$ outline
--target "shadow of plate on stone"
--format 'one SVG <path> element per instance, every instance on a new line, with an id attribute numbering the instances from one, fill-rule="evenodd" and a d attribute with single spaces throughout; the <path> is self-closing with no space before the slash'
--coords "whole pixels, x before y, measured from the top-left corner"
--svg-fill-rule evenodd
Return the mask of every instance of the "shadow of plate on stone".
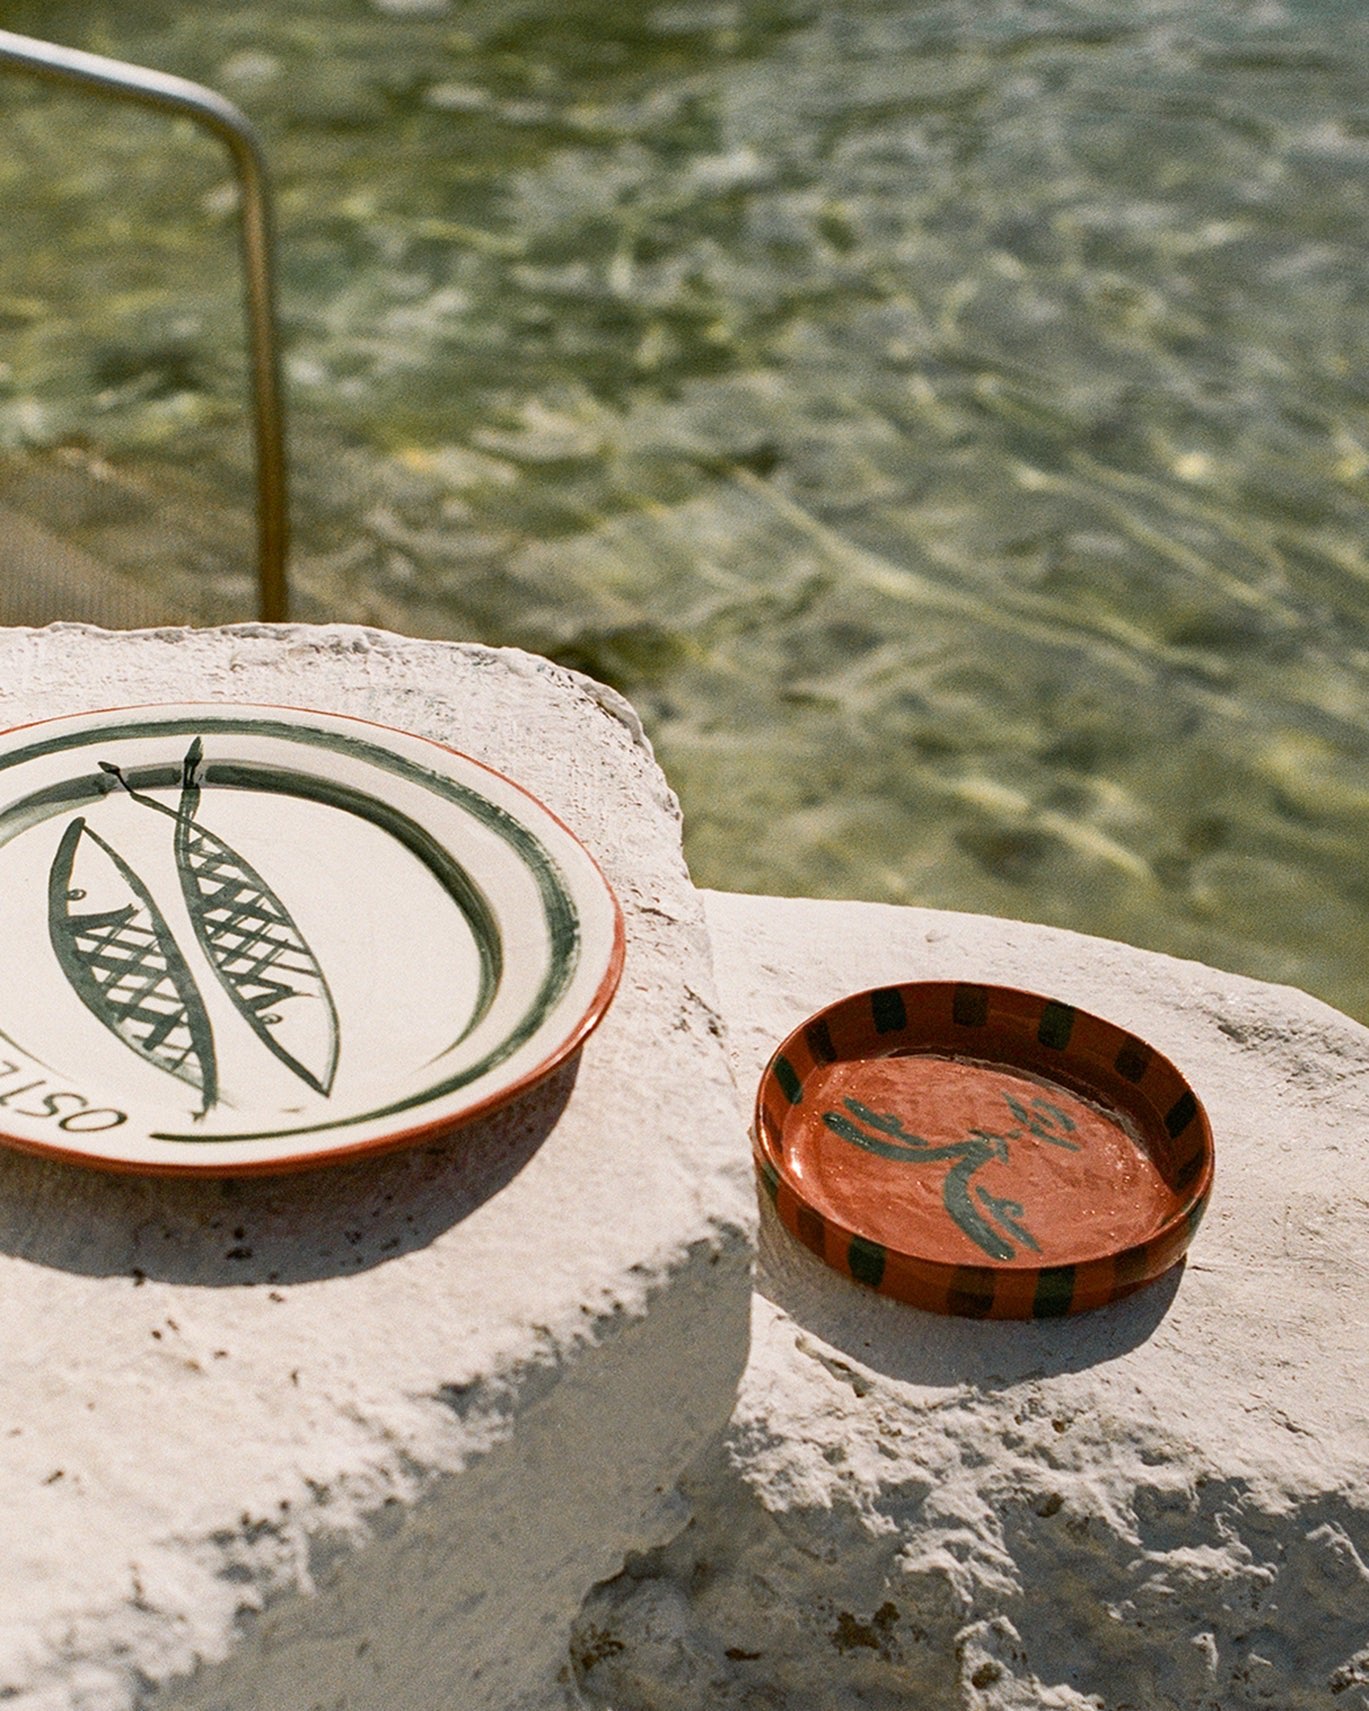
<path id="1" fill-rule="evenodd" d="M 572 1094 L 579 1066 L 579 1054 L 516 1100 L 437 1141 L 286 1175 L 221 1178 L 168 1178 L 108 1172 L 0 1148 L 0 1251 L 39 1265 L 91 1276 L 126 1276 L 203 1287 L 289 1285 L 360 1272 L 429 1245 L 511 1184 L 555 1128 Z"/>
<path id="2" fill-rule="evenodd" d="M 837 1273 L 792 1238 L 761 1191 L 756 1286 L 758 1293 L 830 1347 L 898 1382 L 940 1389 L 971 1383 L 985 1390 L 1001 1389 L 1025 1379 L 1088 1369 L 1118 1358 L 1145 1343 L 1162 1322 L 1179 1289 L 1184 1261 L 1122 1301 L 1063 1318 L 1024 1320 L 978 1320 L 933 1313 L 884 1296 Z"/>

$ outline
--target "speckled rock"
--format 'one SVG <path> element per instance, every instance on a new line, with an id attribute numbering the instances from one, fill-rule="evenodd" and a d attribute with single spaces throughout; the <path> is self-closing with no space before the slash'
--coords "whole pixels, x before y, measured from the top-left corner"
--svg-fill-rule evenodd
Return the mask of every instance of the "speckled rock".
<path id="1" fill-rule="evenodd" d="M 445 1143 L 298 1177 L 234 1182 L 137 1180 L 0 1152 L 0 1298 L 4 1299 L 0 1471 L 7 1520 L 0 1603 L 0 1701 L 21 1711 L 424 1711 L 561 1705 L 568 1624 L 591 1585 L 678 1528 L 673 1480 L 726 1420 L 745 1353 L 753 1204 L 742 1132 L 719 1035 L 702 914 L 681 860 L 677 808 L 625 703 L 581 679 L 521 653 L 412 641 L 363 630 L 254 627 L 116 635 L 73 627 L 0 633 L 0 725 L 89 708 L 190 698 L 295 704 L 349 713 L 437 738 L 519 778 L 589 844 L 617 890 L 627 918 L 628 963 L 615 1006 L 580 1058 L 534 1095 Z"/>
<path id="2" fill-rule="evenodd" d="M 1077 1318 L 1025 1324 L 944 1319 L 887 1300 L 827 1270 L 763 1209 L 751 1358 L 726 1442 L 694 1473 L 691 1520 L 671 1544 L 636 1559 L 587 1603 L 574 1642 L 584 1704 L 621 1711 L 1025 1710 L 1040 1707 L 1126 1711 L 1369 1707 L 1369 1031 L 1305 995 L 1065 931 L 926 910 L 708 895 L 707 912 L 741 1088 L 750 1092 L 773 1045 L 810 1012 L 844 993 L 901 979 L 971 977 L 1063 996 L 1141 1033 L 1182 1067 L 1209 1109 L 1217 1145 L 1216 1194 L 1185 1267 L 1125 1301 Z"/>

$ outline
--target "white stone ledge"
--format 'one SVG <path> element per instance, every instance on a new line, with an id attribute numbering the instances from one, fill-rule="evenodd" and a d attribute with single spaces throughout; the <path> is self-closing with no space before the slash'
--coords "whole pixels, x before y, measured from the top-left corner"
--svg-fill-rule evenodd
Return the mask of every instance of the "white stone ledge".
<path id="1" fill-rule="evenodd" d="M 626 908 L 630 957 L 619 1000 L 579 1061 L 526 1101 L 448 1144 L 293 1179 L 216 1184 L 113 1179 L 0 1153 L 0 1278 L 4 1374 L 0 1480 L 10 1515 L 0 1618 L 0 1704 L 30 1711 L 540 1711 L 574 1702 L 604 1711 L 892 1711 L 1369 1706 L 1368 1032 L 1306 996 L 1066 932 L 929 911 L 704 894 L 708 929 L 679 857 L 677 811 L 630 710 L 609 692 L 525 655 L 337 629 L 247 627 L 209 632 L 0 631 L 0 725 L 98 705 L 196 697 L 316 705 L 435 736 L 527 782 L 599 855 Z M 971 977 L 1052 991 L 1129 1026 L 1180 1063 L 1209 1107 L 1219 1155 L 1215 1200 L 1184 1272 L 1091 1316 L 1027 1325 L 942 1320 L 885 1300 L 829 1272 L 762 1212 L 755 1298 L 748 1277 L 754 1200 L 744 1129 L 718 1036 L 725 1016 L 744 1105 L 767 1054 L 793 1024 L 842 992 L 913 977 Z"/>
<path id="2" fill-rule="evenodd" d="M 701 910 L 680 858 L 678 812 L 630 710 L 609 692 L 522 653 L 406 640 L 347 627 L 118 634 L 66 626 L 0 633 L 0 726 L 101 706 L 193 699 L 293 704 L 349 713 L 440 739 L 518 778 L 562 817 L 601 861 L 625 908 L 629 954 L 617 1001 L 579 1059 L 534 1094 L 444 1143 L 298 1177 L 218 1183 L 113 1177 L 0 1151 L 0 1481 L 7 1523 L 0 1578 L 0 1702 L 16 1711 L 485 1711 L 563 1704 L 569 1624 L 590 1586 L 675 1529 L 672 1483 L 726 1422 L 745 1355 L 754 1210 L 744 1138 L 722 1045 Z"/>
<path id="3" fill-rule="evenodd" d="M 1369 1031 L 1303 994 L 1068 932 L 918 909 L 716 895 L 705 895 L 718 981 L 744 1099 L 776 1042 L 812 1011 L 846 992 L 913 978 L 972 978 L 1056 994 L 1132 1028 L 1180 1064 L 1207 1106 L 1217 1139 L 1216 1193 L 1185 1268 L 1121 1303 L 1075 1318 L 1026 1324 L 942 1319 L 884 1299 L 822 1266 L 763 1207 L 751 1355 L 725 1445 L 694 1475 L 692 1520 L 672 1544 L 633 1563 L 589 1601 L 576 1632 L 577 1673 L 585 1705 L 623 1711 L 905 1711 L 1107 1707 L 1107 1711 L 1369 1706 Z"/>

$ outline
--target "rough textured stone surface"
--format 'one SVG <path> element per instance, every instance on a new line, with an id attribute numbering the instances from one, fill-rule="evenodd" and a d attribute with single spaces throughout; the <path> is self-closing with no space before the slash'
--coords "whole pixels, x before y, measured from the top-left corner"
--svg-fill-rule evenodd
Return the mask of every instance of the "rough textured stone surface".
<path id="1" fill-rule="evenodd" d="M 637 1558 L 588 1602 L 575 1635 L 577 1674 L 585 1704 L 622 1711 L 832 1711 L 846 1707 L 979 1711 L 1365 1707 L 1369 1699 L 1369 1032 L 1303 994 L 1053 929 L 912 909 L 709 895 L 706 906 L 741 1088 L 749 1095 L 769 1050 L 805 1015 L 843 993 L 906 978 L 974 977 L 1061 995 L 1134 1028 L 1186 1070 L 1212 1116 L 1217 1146 L 1216 1195 L 1185 1268 L 1123 1302 L 1079 1318 L 1023 1325 L 943 1319 L 890 1302 L 827 1270 L 763 1211 L 751 1358 L 725 1445 L 694 1474 L 692 1521 L 670 1545 Z"/>
<path id="2" fill-rule="evenodd" d="M 518 778 L 555 810 L 599 857 L 626 910 L 629 955 L 617 1002 L 579 1060 L 532 1097 L 440 1145 L 293 1178 L 228 1182 L 135 1180 L 0 1152 L 0 1298 L 4 1299 L 0 1479 L 7 1519 L 0 1605 L 0 1700 L 18 1711 L 427 1711 L 563 1704 L 567 1627 L 591 1584 L 676 1528 L 671 1482 L 726 1420 L 745 1353 L 752 1202 L 743 1135 L 719 1038 L 702 916 L 680 858 L 677 809 L 628 708 L 608 692 L 521 653 L 417 642 L 355 629 L 240 629 L 124 635 L 65 627 L 0 633 L 0 724 L 88 708 L 191 698 L 303 705 L 350 713 L 440 739 Z"/>

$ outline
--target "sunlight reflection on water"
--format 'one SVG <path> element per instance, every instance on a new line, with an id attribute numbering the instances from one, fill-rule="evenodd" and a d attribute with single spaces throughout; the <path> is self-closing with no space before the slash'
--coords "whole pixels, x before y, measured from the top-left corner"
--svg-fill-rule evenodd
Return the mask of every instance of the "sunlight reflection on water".
<path id="1" fill-rule="evenodd" d="M 21 0 L 6 23 L 220 86 L 262 126 L 279 190 L 300 613 L 534 647 L 616 683 L 638 704 L 685 809 L 687 854 L 699 882 L 728 888 L 885 898 L 1048 920 L 1297 984 L 1368 1016 L 1369 915 L 1360 854 L 1369 834 L 1369 572 L 1362 535 L 1369 476 L 1364 174 L 1369 158 L 1369 16 L 1357 2 L 1229 7 L 1214 0 L 676 3 L 631 14 L 605 0 L 406 4 L 319 0 L 245 10 Z M 117 569 L 170 584 L 201 618 L 240 616 L 251 603 L 250 466 L 244 432 L 231 192 L 212 146 L 157 122 L 10 84 L 2 90 L 14 128 L 0 187 L 20 252 L 0 258 L 0 500 L 31 511 Z"/>

